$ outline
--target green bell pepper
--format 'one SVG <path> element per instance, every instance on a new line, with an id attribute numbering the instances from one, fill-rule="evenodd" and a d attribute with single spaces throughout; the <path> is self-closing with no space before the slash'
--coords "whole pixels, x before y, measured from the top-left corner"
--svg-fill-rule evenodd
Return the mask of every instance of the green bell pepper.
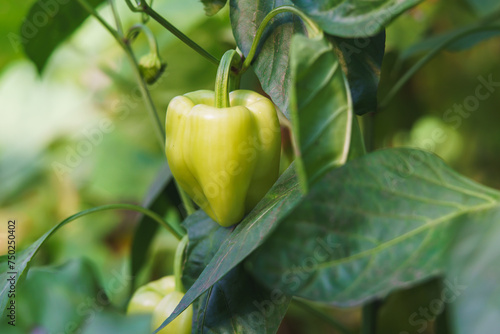
<path id="1" fill-rule="evenodd" d="M 176 97 L 171 101 L 167 109 L 166 124 L 166 153 L 171 171 L 180 186 L 210 217 L 221 225 L 227 227 L 239 222 L 263 197 L 277 179 L 279 174 L 281 139 L 280 125 L 275 107 L 271 101 L 257 93 L 247 90 L 237 90 L 229 93 L 229 108 L 215 108 L 215 92 L 206 90 L 201 90 Z"/>

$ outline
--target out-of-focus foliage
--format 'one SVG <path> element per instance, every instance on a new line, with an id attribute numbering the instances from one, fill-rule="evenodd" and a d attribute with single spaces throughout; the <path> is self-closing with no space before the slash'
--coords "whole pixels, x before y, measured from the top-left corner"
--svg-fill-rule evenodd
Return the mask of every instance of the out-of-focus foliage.
<path id="1" fill-rule="evenodd" d="M 25 59 L 21 49 L 17 50 L 4 38 L 0 39 L 0 99 L 1 103 L 0 164 L 0 220 L 17 219 L 16 240 L 18 249 L 23 249 L 57 223 L 72 214 L 93 206 L 120 202 L 140 204 L 153 180 L 165 161 L 161 147 L 154 136 L 153 126 L 146 111 L 128 61 L 117 44 L 95 20 L 91 18 L 86 20 L 80 29 L 50 57 L 43 78 L 38 76 L 35 66 Z M 121 211 L 102 213 L 84 218 L 64 228 L 54 236 L 35 258 L 37 263 L 60 263 L 72 258 L 85 256 L 92 259 L 102 282 L 108 282 L 114 278 L 112 272 L 121 272 L 127 268 L 129 246 L 135 226 L 136 214 Z M 153 98 L 163 120 L 168 101 L 174 96 L 198 89 L 209 89 L 213 87 L 216 68 L 179 41 L 155 22 L 149 22 L 149 26 L 157 36 L 162 56 L 167 62 L 173 64 L 152 88 Z M 155 3 L 155 9 L 213 53 L 219 55 L 234 44 L 226 10 L 209 19 L 204 15 L 202 6 L 196 1 L 181 2 L 170 0 Z M 154 252 L 148 259 L 141 280 L 157 277 L 171 272 L 176 240 L 165 231 L 160 231 L 154 242 Z M 16 34 L 31 3 L 9 1 L 0 8 L 0 35 Z M 123 2 L 119 2 L 120 14 L 127 28 L 141 20 L 141 15 L 131 13 Z M 109 292 L 109 298 L 119 307 L 126 302 L 128 288 Z M 133 46 L 138 58 L 147 52 L 147 40 L 141 35 Z M 4 231 L 0 231 L 0 255 L 7 251 Z M 111 23 L 112 18 L 107 7 L 100 12 Z M 170 220 L 180 218 L 168 214 Z"/>
<path id="2" fill-rule="evenodd" d="M 498 154 L 500 150 L 500 134 L 496 126 L 500 120 L 500 116 L 497 111 L 500 104 L 500 87 L 492 87 L 493 91 L 488 91 L 485 86 L 480 92 L 489 95 L 484 100 L 476 97 L 476 89 L 490 78 L 498 84 L 500 80 L 500 68 L 497 63 L 500 52 L 499 36 L 484 41 L 467 50 L 456 52 L 445 51 L 439 54 L 418 72 L 413 79 L 408 82 L 388 107 L 375 115 L 375 147 L 408 146 L 417 147 L 432 151 L 439 155 L 453 168 L 463 174 L 494 188 L 500 188 L 500 182 Z M 396 20 L 387 31 L 387 48 L 382 71 L 381 87 L 379 95 L 382 99 L 390 88 L 404 72 L 424 54 L 418 54 L 402 63 L 397 62 L 398 57 L 406 48 L 424 38 L 449 31 L 477 20 L 477 16 L 461 2 L 449 1 L 426 1 Z M 464 105 L 471 104 L 468 111 Z"/>
<path id="3" fill-rule="evenodd" d="M 27 333 L 33 331 L 47 331 L 62 332 L 82 328 L 89 317 L 95 317 L 97 312 L 110 307 L 110 303 L 104 288 L 100 286 L 92 264 L 87 260 L 75 260 L 58 267 L 41 267 L 30 270 L 27 278 L 20 286 L 16 297 L 17 311 L 24 316 L 18 318 L 15 329 L 21 333 Z M 117 289 L 126 289 L 127 280 L 117 274 L 117 280 L 113 286 Z M 0 331 L 9 333 L 12 328 L 3 320 L 0 324 Z M 39 303 L 33 303 L 35 299 Z"/>

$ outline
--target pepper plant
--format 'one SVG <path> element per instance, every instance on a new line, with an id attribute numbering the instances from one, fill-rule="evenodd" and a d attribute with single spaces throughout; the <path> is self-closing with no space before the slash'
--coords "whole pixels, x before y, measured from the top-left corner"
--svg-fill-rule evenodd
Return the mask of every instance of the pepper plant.
<path id="1" fill-rule="evenodd" d="M 413 148 L 387 148 L 372 150 L 373 114 L 386 109 L 411 77 L 443 49 L 472 46 L 471 40 L 480 41 L 500 32 L 500 12 L 495 2 L 466 0 L 486 14 L 470 25 L 424 42 L 409 52 L 425 54 L 383 94 L 377 93 L 385 47 L 385 30 L 399 15 L 419 4 L 420 0 L 339 1 L 311 0 L 252 1 L 248 0 L 203 0 L 207 15 L 214 15 L 227 6 L 236 47 L 221 55 L 213 55 L 167 21 L 168 13 L 157 13 L 154 3 L 143 0 L 125 0 L 129 10 L 136 14 L 136 24 L 124 28 L 114 0 L 67 0 L 33 38 L 23 41 L 24 51 L 42 73 L 51 53 L 89 17 L 99 21 L 124 52 L 130 62 L 158 140 L 170 166 L 145 207 L 129 204 L 111 204 L 82 211 L 62 221 L 17 256 L 17 285 L 22 286 L 34 256 L 52 234 L 79 217 L 107 210 L 134 210 L 143 214 L 132 242 L 130 268 L 133 279 L 127 318 L 118 321 L 134 323 L 136 313 L 150 315 L 139 327 L 120 327 L 122 332 L 167 333 L 276 333 L 291 306 L 307 311 L 320 318 L 337 333 L 376 333 L 379 312 L 390 294 L 433 281 L 441 286 L 458 280 L 464 288 L 459 298 L 445 305 L 427 327 L 440 334 L 496 333 L 500 325 L 500 295 L 497 285 L 500 275 L 496 261 L 499 251 L 496 241 L 500 238 L 500 192 L 475 182 L 451 169 L 436 154 Z M 163 75 L 169 56 L 160 52 L 158 39 L 147 26 L 154 20 L 193 50 L 192 57 L 205 57 L 207 67 L 218 66 L 213 91 L 194 89 L 172 100 L 166 110 L 157 110 L 148 87 Z M 134 279 L 142 267 L 158 223 L 180 240 L 174 263 L 174 275 L 138 288 Z M 348 325 L 327 308 L 361 308 L 362 319 L 359 328 Z M 8 256 L 2 256 L 0 305 L 4 310 L 9 305 Z M 167 220 L 164 203 L 181 204 L 186 216 L 180 225 Z M 140 34 L 148 38 L 149 53 L 139 58 L 133 48 Z M 254 72 L 262 87 L 240 87 L 247 70 Z M 33 18 L 50 1 L 36 0 L 28 15 Z M 100 7 L 112 10 L 112 22 L 101 16 Z M 490 86 L 499 85 L 490 78 Z"/>

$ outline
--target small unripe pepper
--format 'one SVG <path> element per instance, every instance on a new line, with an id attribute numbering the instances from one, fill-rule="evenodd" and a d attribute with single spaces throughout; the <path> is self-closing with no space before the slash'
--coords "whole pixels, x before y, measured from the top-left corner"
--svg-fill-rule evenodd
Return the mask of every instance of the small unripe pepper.
<path id="1" fill-rule="evenodd" d="M 173 291 L 165 296 L 157 305 L 153 312 L 151 329 L 154 330 L 160 326 L 172 313 L 180 302 L 184 295 L 184 293 L 177 291 Z M 186 309 L 170 323 L 157 333 L 159 334 L 191 334 L 192 330 L 193 309 L 191 305 Z"/>
<path id="2" fill-rule="evenodd" d="M 165 295 L 174 291 L 175 289 L 175 278 L 172 274 L 171 276 L 166 276 L 160 279 L 151 282 L 137 289 L 133 295 L 128 305 L 127 314 L 131 314 L 152 313 L 155 308 Z"/>
<path id="3" fill-rule="evenodd" d="M 175 276 L 167 276 L 155 281 L 151 282 L 141 287 L 135 292 L 130 301 L 127 310 L 127 315 L 140 314 L 152 314 L 151 329 L 153 331 L 157 329 L 162 324 L 164 320 L 168 318 L 185 294 L 175 290 Z M 193 312 L 191 304 L 187 309 L 182 312 L 178 317 L 157 333 L 159 334 L 190 334 L 192 329 L 192 320 Z"/>
<path id="4" fill-rule="evenodd" d="M 166 120 L 166 154 L 172 174 L 185 192 L 214 220 L 223 226 L 230 226 L 240 221 L 262 198 L 278 178 L 279 169 L 281 140 L 280 126 L 276 110 L 272 102 L 260 94 L 247 90 L 237 90 L 229 93 L 229 106 L 225 108 L 215 108 L 215 92 L 206 90 L 202 90 L 175 97 L 168 106 Z"/>

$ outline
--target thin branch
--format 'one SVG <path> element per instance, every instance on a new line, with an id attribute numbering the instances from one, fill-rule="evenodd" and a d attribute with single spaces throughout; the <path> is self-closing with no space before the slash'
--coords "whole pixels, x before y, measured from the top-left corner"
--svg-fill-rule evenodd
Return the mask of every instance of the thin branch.
<path id="1" fill-rule="evenodd" d="M 362 313 L 362 325 L 361 334 L 376 334 L 377 324 L 378 310 L 381 304 L 379 300 L 375 300 L 370 302 L 363 306 Z"/>
<path id="2" fill-rule="evenodd" d="M 108 2 L 112 10 L 113 16 L 115 20 L 115 23 L 118 35 L 122 37 L 123 37 L 123 30 L 121 22 L 118 11 L 116 7 L 115 0 L 108 0 Z"/>
<path id="3" fill-rule="evenodd" d="M 184 34 L 153 9 L 143 0 L 142 0 L 139 9 L 135 11 L 143 12 L 147 14 L 156 21 L 178 38 L 184 43 L 205 58 L 217 66 L 219 64 L 219 60 Z"/>

